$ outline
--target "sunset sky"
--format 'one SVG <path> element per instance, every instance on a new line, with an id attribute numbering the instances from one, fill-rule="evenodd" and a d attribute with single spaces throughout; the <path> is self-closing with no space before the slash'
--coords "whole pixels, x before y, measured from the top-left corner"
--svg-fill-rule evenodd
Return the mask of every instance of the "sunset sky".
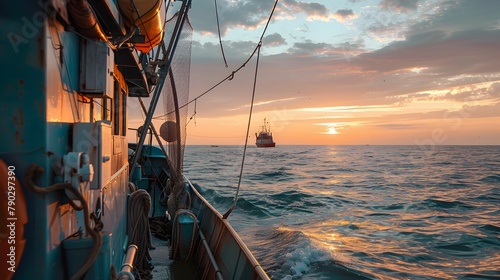
<path id="1" fill-rule="evenodd" d="M 265 118 L 269 120 L 277 145 L 303 144 L 348 145 L 407 144 L 411 145 L 500 144 L 500 13 L 500 1 L 492 0 L 447 1 L 441 0 L 421 1 L 411 0 L 315 0 L 311 1 L 280 0 L 263 40 L 249 143 L 255 143 L 255 134 Z M 194 98 L 227 76 L 247 59 L 257 44 L 273 6 L 274 0 L 217 0 L 223 46 L 229 67 L 225 68 L 217 36 L 214 1 L 194 1 L 190 14 L 190 20 L 194 29 L 190 85 L 190 97 Z M 256 59 L 254 58 L 234 77 L 197 101 L 196 114 L 187 127 L 188 144 L 244 144 Z M 190 104 L 188 117 L 194 113 L 194 106 Z"/>

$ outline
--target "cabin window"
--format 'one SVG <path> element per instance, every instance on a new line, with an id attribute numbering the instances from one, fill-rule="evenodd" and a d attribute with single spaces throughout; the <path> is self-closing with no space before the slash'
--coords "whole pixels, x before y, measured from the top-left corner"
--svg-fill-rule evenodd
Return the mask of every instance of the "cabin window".
<path id="1" fill-rule="evenodd" d="M 104 101 L 105 107 L 103 111 L 104 112 L 104 116 L 103 120 L 110 122 L 111 122 L 112 118 L 112 99 L 108 98 L 104 98 Z"/>
<path id="2" fill-rule="evenodd" d="M 125 136 L 126 134 L 126 99 L 125 92 L 121 88 L 119 82 L 115 79 L 114 86 L 114 114 L 113 119 L 114 117 L 113 127 L 114 135 L 118 135 Z"/>
<path id="3" fill-rule="evenodd" d="M 127 96 L 125 91 L 121 91 L 122 103 L 122 111 L 121 109 L 122 115 L 122 134 L 120 135 L 126 136 L 127 126 L 127 110 L 126 112 L 127 104 Z"/>
<path id="4" fill-rule="evenodd" d="M 118 81 L 114 80 L 114 93 L 113 91 L 114 99 L 114 105 L 115 111 L 114 109 L 113 128 L 113 134 L 116 135 L 120 135 L 120 90 Z"/>
<path id="5" fill-rule="evenodd" d="M 111 104 L 112 100 L 109 98 L 93 98 L 92 101 L 91 110 L 92 114 L 91 118 L 95 121 L 106 121 L 110 122 L 111 120 Z"/>

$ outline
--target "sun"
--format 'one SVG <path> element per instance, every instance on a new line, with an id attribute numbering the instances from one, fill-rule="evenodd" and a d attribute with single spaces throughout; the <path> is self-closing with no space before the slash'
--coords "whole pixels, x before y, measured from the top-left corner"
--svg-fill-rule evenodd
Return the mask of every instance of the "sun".
<path id="1" fill-rule="evenodd" d="M 329 127 L 328 130 L 327 134 L 336 134 L 340 133 L 334 128 L 336 127 Z"/>

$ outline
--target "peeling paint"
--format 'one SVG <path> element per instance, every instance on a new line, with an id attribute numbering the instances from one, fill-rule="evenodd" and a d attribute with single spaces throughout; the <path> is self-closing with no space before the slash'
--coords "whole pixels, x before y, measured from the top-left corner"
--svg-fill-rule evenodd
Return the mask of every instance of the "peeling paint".
<path id="1" fill-rule="evenodd" d="M 24 125 L 24 120 L 23 109 L 21 108 L 18 109 L 18 114 L 14 115 L 12 119 L 14 124 L 17 126 L 20 126 L 22 128 Z"/>
<path id="2" fill-rule="evenodd" d="M 16 131 L 15 134 L 16 141 L 17 143 L 22 145 L 23 143 L 24 145 L 24 141 L 22 137 L 20 132 L 18 131 Z"/>

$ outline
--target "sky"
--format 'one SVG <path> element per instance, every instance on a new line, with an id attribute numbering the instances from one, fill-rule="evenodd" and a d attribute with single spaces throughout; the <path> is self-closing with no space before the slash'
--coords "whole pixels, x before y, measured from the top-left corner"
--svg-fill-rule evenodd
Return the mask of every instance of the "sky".
<path id="1" fill-rule="evenodd" d="M 266 117 L 277 145 L 415 145 L 423 146 L 469 144 L 473 145 L 500 144 L 500 13 L 500 0 L 449 1 L 445 0 L 280 0 L 263 38 L 258 68 L 249 143 L 255 144 L 255 136 Z M 194 1 L 189 16 L 194 30 L 191 56 L 190 99 L 195 98 L 239 68 L 257 46 L 275 2 L 271 0 L 217 0 L 222 46 L 229 65 L 225 67 L 218 36 L 214 1 Z M 187 126 L 187 143 L 213 145 L 244 144 L 252 96 L 256 63 L 255 56 L 233 77 L 196 101 L 196 113 Z M 188 118 L 194 114 L 193 102 L 188 108 Z"/>

